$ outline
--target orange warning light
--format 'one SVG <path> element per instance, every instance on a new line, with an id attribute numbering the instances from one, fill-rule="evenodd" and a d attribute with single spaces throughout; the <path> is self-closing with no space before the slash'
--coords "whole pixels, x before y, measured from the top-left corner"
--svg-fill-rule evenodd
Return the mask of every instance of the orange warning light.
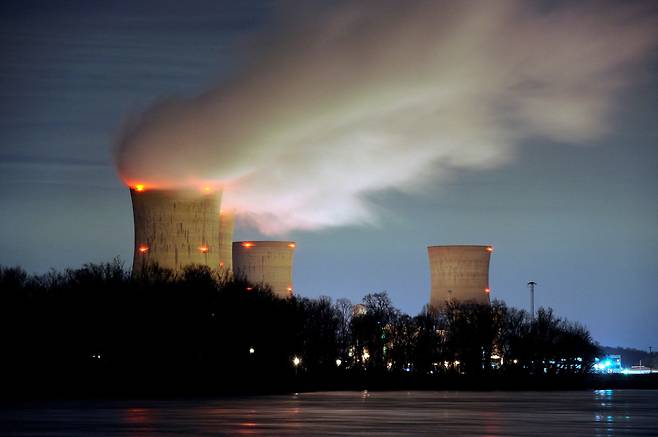
<path id="1" fill-rule="evenodd" d="M 295 243 L 292 243 L 288 244 L 288 247 L 293 248 L 297 247 L 296 246 L 296 244 Z"/>
<path id="2" fill-rule="evenodd" d="M 145 190 L 145 186 L 142 184 L 138 184 L 133 188 L 138 192 L 143 192 Z"/>
<path id="3" fill-rule="evenodd" d="M 138 248 L 138 251 L 143 254 L 145 254 L 149 250 L 148 246 L 144 245 L 140 245 Z"/>
<path id="4" fill-rule="evenodd" d="M 250 242 L 245 242 L 241 244 L 243 245 L 242 246 L 246 248 L 249 248 L 254 246 L 254 243 Z"/>
<path id="5" fill-rule="evenodd" d="M 485 249 L 489 252 L 493 252 L 494 248 L 493 250 L 493 246 L 489 246 Z"/>
<path id="6" fill-rule="evenodd" d="M 209 249 L 208 248 L 207 246 L 201 246 L 198 248 L 200 252 L 205 253 L 207 253 Z"/>

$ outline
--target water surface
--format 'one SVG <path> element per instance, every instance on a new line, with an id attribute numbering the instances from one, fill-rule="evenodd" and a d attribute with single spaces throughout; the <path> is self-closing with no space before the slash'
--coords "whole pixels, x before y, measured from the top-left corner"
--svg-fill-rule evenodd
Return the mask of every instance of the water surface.
<path id="1" fill-rule="evenodd" d="M 540 436 L 565 435 L 658 435 L 658 390 L 598 390 L 564 392 L 324 392 L 289 395 L 189 400 L 58 401 L 24 403 L 0 408 L 0 434 L 21 436 L 90 436 L 113 435 L 127 436 L 222 435 L 339 435 L 355 434 L 379 436 L 407 434 L 422 435 L 476 435 L 499 436 L 534 435 Z"/>

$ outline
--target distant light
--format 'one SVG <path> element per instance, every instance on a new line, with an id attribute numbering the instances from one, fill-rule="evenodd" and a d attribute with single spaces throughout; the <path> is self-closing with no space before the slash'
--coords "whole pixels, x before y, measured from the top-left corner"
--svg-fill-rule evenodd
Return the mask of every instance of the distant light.
<path id="1" fill-rule="evenodd" d="M 207 186 L 205 186 L 204 188 L 203 186 L 203 191 L 207 193 L 209 193 L 211 191 L 211 187 Z"/>
<path id="2" fill-rule="evenodd" d="M 518 362 L 518 359 L 514 359 L 513 362 L 515 364 L 519 363 Z"/>
<path id="3" fill-rule="evenodd" d="M 292 287 L 287 287 L 287 291 L 292 292 L 293 291 Z"/>
<path id="4" fill-rule="evenodd" d="M 219 265 L 220 267 L 224 267 L 224 265 L 225 265 L 223 261 L 220 261 Z"/>
<path id="5" fill-rule="evenodd" d="M 494 250 L 493 246 L 489 246 L 485 249 L 489 252 L 493 252 Z"/>
<path id="6" fill-rule="evenodd" d="M 490 288 L 486 288 L 483 290 L 487 293 L 490 293 Z"/>
<path id="7" fill-rule="evenodd" d="M 297 356 L 295 356 L 292 360 L 293 365 L 296 367 L 298 367 L 301 363 L 301 358 Z"/>
<path id="8" fill-rule="evenodd" d="M 340 367 L 342 363 L 342 360 L 340 359 L 336 359 L 335 362 L 337 367 Z"/>
<path id="9" fill-rule="evenodd" d="M 252 347 L 249 348 L 249 353 L 252 354 L 254 354 L 255 353 L 255 349 Z"/>
<path id="10" fill-rule="evenodd" d="M 246 291 L 252 291 L 253 289 L 253 287 L 246 287 Z"/>
<path id="11" fill-rule="evenodd" d="M 143 254 L 147 253 L 149 249 L 148 246 L 144 245 L 140 245 L 138 249 L 139 252 Z"/>
<path id="12" fill-rule="evenodd" d="M 297 247 L 296 246 L 296 244 L 295 243 L 292 243 L 288 244 L 288 247 L 293 248 Z"/>
<path id="13" fill-rule="evenodd" d="M 251 242 L 245 242 L 241 244 L 243 247 L 248 248 L 253 247 L 255 244 Z"/>
<path id="14" fill-rule="evenodd" d="M 141 192 L 145 190 L 145 186 L 142 184 L 138 184 L 134 186 L 135 191 Z"/>
<path id="15" fill-rule="evenodd" d="M 210 249 L 206 246 L 200 246 L 198 249 L 199 251 L 203 253 L 207 253 L 209 250 Z"/>
<path id="16" fill-rule="evenodd" d="M 370 357 L 370 355 L 368 351 L 364 347 L 364 350 L 362 356 L 364 361 L 367 361 Z"/>

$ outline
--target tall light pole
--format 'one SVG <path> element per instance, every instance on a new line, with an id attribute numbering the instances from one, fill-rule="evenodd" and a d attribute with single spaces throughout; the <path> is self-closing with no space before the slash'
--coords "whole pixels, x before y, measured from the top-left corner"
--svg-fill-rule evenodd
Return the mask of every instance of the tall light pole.
<path id="1" fill-rule="evenodd" d="M 531 320 L 534 320 L 534 290 L 537 283 L 533 281 L 531 281 L 527 283 L 527 284 L 530 289 L 531 299 Z"/>

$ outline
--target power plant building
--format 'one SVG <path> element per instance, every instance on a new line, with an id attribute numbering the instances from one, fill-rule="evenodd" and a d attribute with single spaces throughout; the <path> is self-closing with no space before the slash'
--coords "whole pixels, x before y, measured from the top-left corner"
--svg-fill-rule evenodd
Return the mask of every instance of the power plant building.
<path id="1" fill-rule="evenodd" d="M 275 295 L 284 298 L 292 296 L 293 292 L 292 277 L 292 267 L 296 243 L 291 241 L 241 241 L 233 243 L 233 270 L 236 275 L 242 276 L 251 283 L 261 285 L 269 285 Z"/>
<path id="2" fill-rule="evenodd" d="M 472 302 L 482 304 L 489 304 L 489 272 L 490 258 L 493 251 L 493 246 L 467 245 L 454 245 L 450 246 L 428 246 L 428 251 L 431 274 L 431 284 L 430 307 L 439 308 L 449 301 Z"/>
<path id="3" fill-rule="evenodd" d="M 221 192 L 206 190 L 161 190 L 153 189 L 145 190 L 143 186 L 139 185 L 130 189 L 134 216 L 134 249 L 133 272 L 138 274 L 148 265 L 156 264 L 162 267 L 171 269 L 177 272 L 187 265 L 194 264 L 205 265 L 215 269 L 220 265 L 220 221 L 219 217 L 221 197 Z"/>

